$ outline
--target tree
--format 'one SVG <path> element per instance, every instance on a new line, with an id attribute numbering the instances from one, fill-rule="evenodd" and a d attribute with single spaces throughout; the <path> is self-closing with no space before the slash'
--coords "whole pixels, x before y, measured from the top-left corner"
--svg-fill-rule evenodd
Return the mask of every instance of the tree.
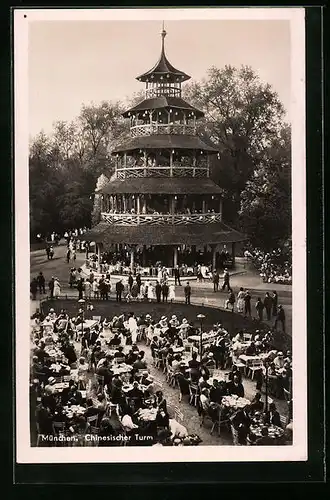
<path id="1" fill-rule="evenodd" d="M 264 159 L 255 170 L 251 179 L 247 181 L 246 186 L 241 195 L 241 205 L 239 213 L 241 228 L 249 235 L 251 243 L 257 247 L 268 250 L 284 245 L 290 241 L 291 233 L 291 144 L 290 129 L 287 127 L 282 130 L 280 135 L 264 152 Z"/>
<path id="2" fill-rule="evenodd" d="M 226 66 L 222 69 L 212 67 L 208 72 L 208 78 L 185 87 L 185 98 L 204 111 L 205 115 L 204 119 L 200 121 L 199 134 L 207 141 L 211 141 L 219 150 L 219 159 L 215 158 L 212 162 L 212 177 L 225 191 L 227 200 L 224 207 L 224 215 L 229 222 L 236 222 L 240 199 L 240 194 L 245 188 L 246 184 L 263 159 L 265 152 L 278 136 L 283 126 L 284 109 L 276 93 L 269 84 L 264 84 L 250 67 L 244 66 L 237 68 Z"/>

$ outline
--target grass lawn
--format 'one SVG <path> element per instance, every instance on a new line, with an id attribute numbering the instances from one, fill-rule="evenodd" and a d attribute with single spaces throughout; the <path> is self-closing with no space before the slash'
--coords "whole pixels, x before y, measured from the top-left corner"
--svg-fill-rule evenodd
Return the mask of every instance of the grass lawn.
<path id="1" fill-rule="evenodd" d="M 157 320 L 163 315 L 169 317 L 173 314 L 177 315 L 179 320 L 186 318 L 192 326 L 199 327 L 200 323 L 196 316 L 203 313 L 206 317 L 203 324 L 204 329 L 208 330 L 216 323 L 222 323 L 229 333 L 233 336 L 238 330 L 243 329 L 253 332 L 257 329 L 266 331 L 270 328 L 268 326 L 242 316 L 236 313 L 220 310 L 215 308 L 191 305 L 190 306 L 180 303 L 172 303 L 163 304 L 143 302 L 119 303 L 112 300 L 106 301 L 95 300 L 91 301 L 94 307 L 93 311 L 86 312 L 86 319 L 90 318 L 94 315 L 99 316 L 103 318 L 126 313 L 133 312 L 137 314 L 151 314 L 152 317 Z M 75 316 L 79 308 L 78 301 L 70 299 L 58 299 L 56 300 L 47 300 L 41 303 L 42 312 L 47 313 L 51 307 L 57 312 L 64 308 L 70 316 Z M 273 344 L 275 349 L 287 350 L 291 348 L 291 338 L 286 335 L 276 331 Z"/>

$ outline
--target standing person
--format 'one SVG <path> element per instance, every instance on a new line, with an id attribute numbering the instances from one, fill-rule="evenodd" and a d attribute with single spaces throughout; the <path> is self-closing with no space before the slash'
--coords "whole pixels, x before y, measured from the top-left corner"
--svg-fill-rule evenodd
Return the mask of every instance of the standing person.
<path id="1" fill-rule="evenodd" d="M 73 248 L 72 251 L 72 258 L 75 263 L 76 260 L 76 248 Z"/>
<path id="2" fill-rule="evenodd" d="M 260 321 L 264 320 L 263 319 L 263 313 L 264 305 L 260 297 L 257 300 L 256 305 L 255 305 L 259 320 Z"/>
<path id="3" fill-rule="evenodd" d="M 175 290 L 175 286 L 173 283 L 169 285 L 169 299 L 172 304 L 174 302 L 176 297 Z"/>
<path id="4" fill-rule="evenodd" d="M 39 289 L 39 293 L 41 294 L 41 293 L 45 294 L 45 279 L 42 271 L 40 271 L 38 277 L 37 276 L 37 281 Z"/>
<path id="5" fill-rule="evenodd" d="M 228 299 L 225 302 L 225 309 L 228 309 L 229 304 L 230 305 L 233 313 L 234 309 L 235 301 L 235 295 L 233 291 L 231 290 L 229 293 Z"/>
<path id="6" fill-rule="evenodd" d="M 124 288 L 124 284 L 123 286 L 122 280 L 119 280 L 116 284 L 116 300 L 117 302 L 121 302 L 122 300 L 122 295 Z"/>
<path id="7" fill-rule="evenodd" d="M 132 313 L 128 321 L 128 328 L 130 332 L 132 340 L 132 344 L 136 344 L 138 331 L 138 328 L 136 319 L 133 313 Z"/>
<path id="8" fill-rule="evenodd" d="M 283 308 L 282 305 L 278 305 L 278 310 L 274 326 L 275 329 L 277 329 L 277 325 L 279 321 L 281 324 L 283 333 L 285 333 L 285 313 Z"/>
<path id="9" fill-rule="evenodd" d="M 30 289 L 32 296 L 32 300 L 36 300 L 36 296 L 38 289 L 38 283 L 36 278 L 33 278 L 30 284 Z"/>
<path id="10" fill-rule="evenodd" d="M 245 293 L 243 288 L 241 287 L 239 292 L 237 296 L 237 309 L 239 313 L 243 313 L 244 311 L 245 302 L 244 297 L 245 299 Z"/>
<path id="11" fill-rule="evenodd" d="M 278 297 L 278 296 L 276 291 L 273 291 L 272 300 L 272 309 L 273 309 L 272 314 L 275 318 L 277 315 Z"/>
<path id="12" fill-rule="evenodd" d="M 47 260 L 50 260 L 50 247 L 48 246 L 47 245 L 46 250 Z"/>
<path id="13" fill-rule="evenodd" d="M 53 275 L 51 279 L 52 280 L 50 280 L 48 285 L 50 292 L 50 297 L 51 299 L 54 298 L 54 282 L 55 280 Z"/>
<path id="14" fill-rule="evenodd" d="M 54 256 L 54 250 L 52 244 L 49 249 L 49 256 L 50 260 L 52 260 Z"/>
<path id="15" fill-rule="evenodd" d="M 85 294 L 85 298 L 88 300 L 90 300 L 91 299 L 92 285 L 89 280 L 86 280 L 85 285 L 85 291 L 84 289 Z"/>
<path id="16" fill-rule="evenodd" d="M 165 281 L 162 286 L 162 298 L 163 302 L 167 302 L 168 301 L 169 287 L 167 281 Z"/>
<path id="17" fill-rule="evenodd" d="M 133 279 L 132 273 L 130 271 L 128 279 L 129 292 L 131 293 L 132 288 L 134 280 Z"/>
<path id="18" fill-rule="evenodd" d="M 60 296 L 61 291 L 60 284 L 58 278 L 55 278 L 54 283 L 54 285 L 53 294 L 55 298 L 59 298 Z"/>
<path id="19" fill-rule="evenodd" d="M 150 302 L 155 299 L 155 294 L 154 287 L 150 281 L 148 287 L 147 295 L 149 302 Z"/>
<path id="20" fill-rule="evenodd" d="M 230 276 L 227 268 L 225 268 L 224 271 L 223 281 L 222 290 L 225 290 L 226 287 L 229 292 L 233 290 L 231 289 L 230 284 Z"/>
<path id="21" fill-rule="evenodd" d="M 188 305 L 190 305 L 191 293 L 191 287 L 189 283 L 190 282 L 187 282 L 185 288 L 184 286 L 185 299 L 185 303 Z"/>
<path id="22" fill-rule="evenodd" d="M 269 292 L 266 292 L 263 304 L 266 311 L 267 319 L 269 322 L 271 319 L 272 309 L 273 301 L 271 297 L 270 296 Z"/>
<path id="23" fill-rule="evenodd" d="M 178 265 L 177 264 L 174 270 L 175 285 L 177 285 L 177 283 L 180 287 L 181 286 L 180 277 L 180 270 Z"/>
<path id="24" fill-rule="evenodd" d="M 138 294 L 140 294 L 141 286 L 142 282 L 141 278 L 141 274 L 139 273 L 137 273 L 136 278 L 136 283 L 138 287 Z"/>
<path id="25" fill-rule="evenodd" d="M 84 284 L 84 280 L 85 279 L 81 278 L 78 280 L 77 287 L 78 292 L 79 296 L 78 299 L 83 299 Z"/>
<path id="26" fill-rule="evenodd" d="M 215 270 L 213 274 L 213 278 L 214 292 L 217 292 L 219 289 L 219 281 L 220 277 L 218 272 Z"/>
<path id="27" fill-rule="evenodd" d="M 71 255 L 71 251 L 69 247 L 66 254 L 66 260 L 68 264 L 70 261 Z"/>
<path id="28" fill-rule="evenodd" d="M 98 281 L 95 277 L 92 282 L 92 287 L 93 295 L 94 299 L 98 299 L 99 297 L 99 286 Z"/>
<path id="29" fill-rule="evenodd" d="M 251 316 L 251 296 L 248 290 L 247 290 L 244 296 L 244 302 L 245 304 L 244 309 L 244 313 L 245 317 L 248 316 L 252 317 Z"/>
<path id="30" fill-rule="evenodd" d="M 155 290 L 157 303 L 160 303 L 161 301 L 161 297 L 162 287 L 158 280 L 155 287 Z"/>

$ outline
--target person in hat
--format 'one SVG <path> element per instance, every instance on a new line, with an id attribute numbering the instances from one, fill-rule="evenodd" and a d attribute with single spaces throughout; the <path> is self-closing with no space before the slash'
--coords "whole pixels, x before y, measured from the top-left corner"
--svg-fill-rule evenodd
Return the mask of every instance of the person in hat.
<path id="1" fill-rule="evenodd" d="M 50 281 L 49 280 L 48 286 L 50 293 L 50 297 L 51 299 L 54 298 L 54 283 L 55 279 L 53 275 Z"/>
<path id="2" fill-rule="evenodd" d="M 160 328 L 165 329 L 166 329 L 168 325 L 167 324 L 167 318 L 164 316 L 162 316 L 159 322 L 159 324 Z"/>
<path id="3" fill-rule="evenodd" d="M 186 305 L 190 305 L 191 295 L 191 287 L 188 281 L 187 282 L 185 288 L 184 286 L 185 299 L 185 303 Z"/>
<path id="4" fill-rule="evenodd" d="M 52 307 L 49 311 L 48 318 L 49 316 L 50 321 L 55 321 L 57 317 L 57 316 L 54 309 Z"/>
<path id="5" fill-rule="evenodd" d="M 285 333 L 285 313 L 282 305 L 278 305 L 278 310 L 274 326 L 275 330 L 277 330 L 277 327 L 278 323 L 281 323 L 283 333 Z"/>
<path id="6" fill-rule="evenodd" d="M 44 389 L 48 394 L 54 394 L 56 392 L 56 388 L 54 386 L 55 382 L 56 384 L 56 379 L 53 377 L 49 377 L 46 385 Z"/>
<path id="7" fill-rule="evenodd" d="M 252 298 L 248 290 L 245 292 L 244 299 L 244 314 L 245 318 L 247 316 L 251 317 L 251 298 Z"/>
<path id="8" fill-rule="evenodd" d="M 124 286 L 122 280 L 119 280 L 116 284 L 115 289 L 116 287 L 116 300 L 117 302 L 121 302 L 122 300 L 122 294 L 124 290 Z"/>
<path id="9" fill-rule="evenodd" d="M 285 361 L 284 357 L 283 352 L 279 351 L 277 354 L 277 355 L 273 361 L 273 362 L 275 366 L 276 370 L 280 370 L 284 367 L 285 363 Z"/>
<path id="10" fill-rule="evenodd" d="M 161 285 L 159 281 L 158 280 L 155 287 L 155 291 L 157 303 L 160 303 L 161 301 L 162 286 Z"/>
<path id="11" fill-rule="evenodd" d="M 179 325 L 179 320 L 178 320 L 176 315 L 172 315 L 170 322 L 170 326 L 173 328 L 177 328 Z"/>
<path id="12" fill-rule="evenodd" d="M 232 290 L 230 286 L 230 276 L 227 268 L 225 268 L 224 271 L 223 280 L 222 291 L 224 291 L 227 287 L 227 289 L 230 293 Z"/>
<path id="13" fill-rule="evenodd" d="M 231 290 L 229 293 L 228 299 L 225 302 L 225 309 L 228 309 L 230 305 L 231 310 L 232 308 L 232 312 L 234 311 L 235 299 L 235 295 L 233 291 Z"/>

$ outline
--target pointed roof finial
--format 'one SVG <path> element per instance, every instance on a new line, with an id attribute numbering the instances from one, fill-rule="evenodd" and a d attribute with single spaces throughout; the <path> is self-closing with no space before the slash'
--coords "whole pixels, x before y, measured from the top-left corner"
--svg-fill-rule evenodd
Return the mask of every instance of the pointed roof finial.
<path id="1" fill-rule="evenodd" d="M 162 50 L 164 50 L 164 40 L 167 34 L 166 29 L 165 31 L 164 20 L 162 23 L 162 29 L 161 33 L 162 41 Z"/>

